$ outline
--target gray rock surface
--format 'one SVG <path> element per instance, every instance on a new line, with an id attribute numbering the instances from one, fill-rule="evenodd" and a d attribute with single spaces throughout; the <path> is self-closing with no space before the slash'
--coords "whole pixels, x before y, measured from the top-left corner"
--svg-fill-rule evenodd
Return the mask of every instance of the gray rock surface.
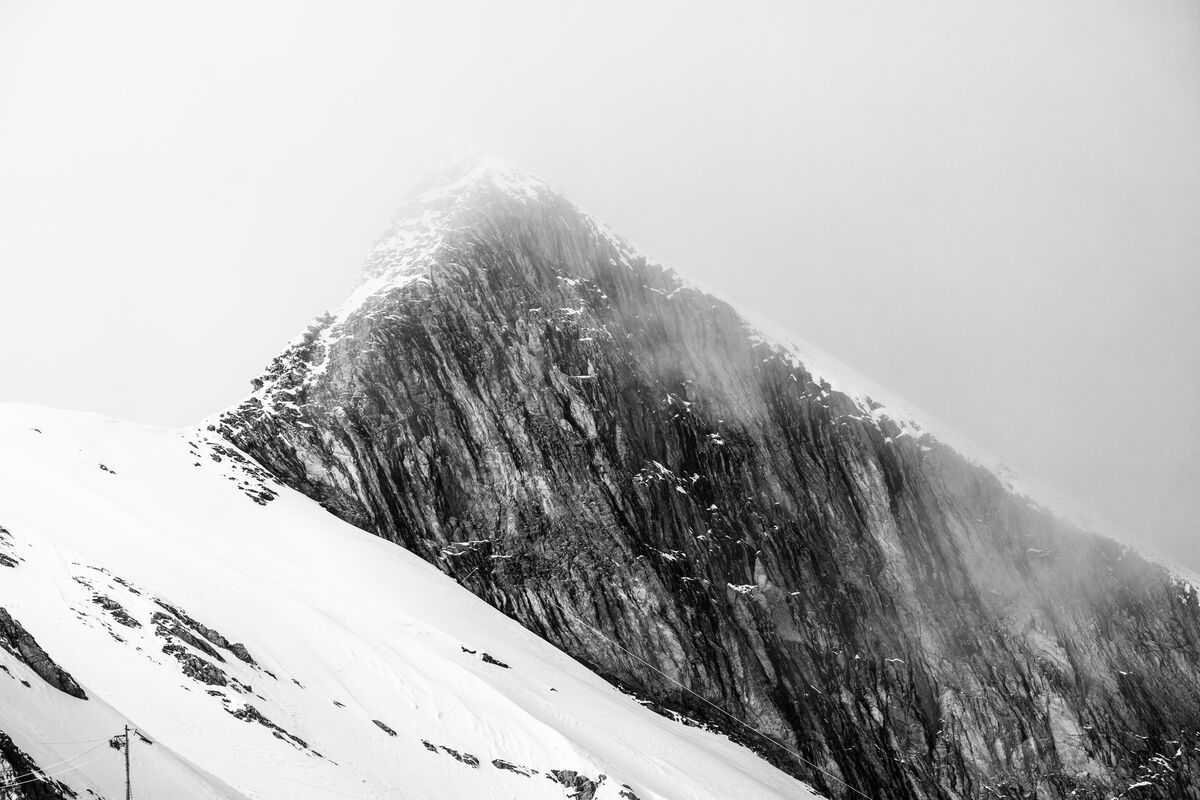
<path id="1" fill-rule="evenodd" d="M 995 476 L 928 435 L 914 436 L 831 387 L 779 348 L 761 340 L 730 306 L 683 284 L 540 183 L 478 168 L 414 199 L 369 255 L 361 290 L 344 310 L 321 318 L 256 380 L 254 394 L 215 425 L 230 441 L 334 513 L 433 561 L 482 597 L 611 680 L 666 708 L 719 728 L 832 797 L 913 798 L 1040 797 L 1108 798 L 1139 781 L 1138 798 L 1196 797 L 1196 737 L 1200 724 L 1200 611 L 1195 590 L 1123 546 L 1078 530 L 1012 492 Z"/>
<path id="2" fill-rule="evenodd" d="M 42 770 L 27 753 L 20 749 L 5 732 L 0 731 L 0 800 L 66 800 L 77 797 L 76 793 L 64 784 L 49 777 L 44 777 L 52 772 Z"/>
<path id="3" fill-rule="evenodd" d="M 88 697 L 71 675 L 61 668 L 37 642 L 31 634 L 4 608 L 0 608 L 0 647 L 6 650 L 30 668 L 47 683 L 70 696 L 85 700 Z"/>

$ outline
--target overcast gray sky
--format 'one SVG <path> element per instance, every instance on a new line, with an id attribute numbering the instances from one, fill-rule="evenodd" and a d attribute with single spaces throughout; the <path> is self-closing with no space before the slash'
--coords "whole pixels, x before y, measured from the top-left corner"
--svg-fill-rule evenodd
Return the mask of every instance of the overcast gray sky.
<path id="1" fill-rule="evenodd" d="M 1116 525 L 1200 569 L 1200 322 L 1200 5 L 1191 0 L 850 3 L 458 2 L 16 3 L 0 2 L 0 398 L 93 410 L 140 421 L 180 426 L 237 401 L 257 372 L 312 316 L 339 303 L 355 281 L 362 256 L 425 163 L 453 137 L 473 140 L 544 178 L 655 254 L 817 344 L 1002 457 L 1012 467 L 1054 486 Z"/>

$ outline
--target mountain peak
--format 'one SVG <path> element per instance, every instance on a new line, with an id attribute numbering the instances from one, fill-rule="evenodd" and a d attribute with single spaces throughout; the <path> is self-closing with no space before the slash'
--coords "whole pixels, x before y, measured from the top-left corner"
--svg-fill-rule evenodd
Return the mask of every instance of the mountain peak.
<path id="1" fill-rule="evenodd" d="M 461 199 L 463 195 L 484 187 L 497 189 L 518 197 L 533 198 L 543 191 L 551 190 L 549 185 L 501 157 L 477 145 L 463 145 L 447 151 L 433 161 L 423 175 L 415 183 L 398 213 L 403 215 L 414 202 L 426 205 L 453 198 Z"/>
<path id="2" fill-rule="evenodd" d="M 435 161 L 420 179 L 415 183 L 384 232 L 371 248 L 364 265 L 362 284 L 379 284 L 427 272 L 446 233 L 458 227 L 460 216 L 485 204 L 505 200 L 528 203 L 556 196 L 557 192 L 546 183 L 482 148 L 470 146 L 455 149 Z"/>

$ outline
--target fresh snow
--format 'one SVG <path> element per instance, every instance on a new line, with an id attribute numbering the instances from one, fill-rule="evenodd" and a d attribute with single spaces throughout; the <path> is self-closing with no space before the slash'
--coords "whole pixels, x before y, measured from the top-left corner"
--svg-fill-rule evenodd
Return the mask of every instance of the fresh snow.
<path id="1" fill-rule="evenodd" d="M 0 515 L 0 552 L 18 562 L 0 569 L 0 602 L 87 691 L 86 702 L 61 694 L 0 648 L 0 727 L 46 771 L 77 790 L 115 798 L 123 794 L 123 757 L 106 743 L 127 721 L 150 739 L 131 747 L 136 796 L 183 798 L 565 798 L 570 790 L 548 776 L 549 770 L 571 770 L 599 782 L 599 800 L 618 800 L 626 783 L 641 800 L 688 798 L 801 798 L 814 796 L 808 788 L 721 736 L 653 714 L 408 551 L 343 523 L 306 498 L 276 483 L 208 431 L 149 428 L 92 415 L 21 405 L 0 405 Z M 161 600 L 233 642 L 244 643 L 257 668 L 220 649 L 221 663 L 186 645 L 187 654 L 213 662 L 230 678 L 227 686 L 207 686 L 186 675 L 150 622 Z M 142 627 L 127 627 L 94 600 L 99 594 L 120 605 Z M 539 774 L 528 776 L 492 765 L 497 759 Z M 285 733 L 255 722 L 246 705 Z"/>

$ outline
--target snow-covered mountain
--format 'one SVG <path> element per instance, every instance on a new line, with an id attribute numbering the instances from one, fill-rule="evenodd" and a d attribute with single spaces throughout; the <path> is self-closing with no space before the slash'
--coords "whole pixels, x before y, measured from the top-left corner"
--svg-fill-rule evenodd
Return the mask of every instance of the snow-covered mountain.
<path id="1" fill-rule="evenodd" d="M 130 737 L 135 798 L 556 798 L 791 798 L 812 796 L 804 786 L 722 736 L 654 714 L 406 550 L 346 524 L 276 480 L 210 431 L 148 428 L 91 415 L 26 406 L 0 406 L 0 740 L 0 798 L 124 797 L 124 755 L 107 744 L 128 723 L 146 737 Z"/>
<path id="2" fill-rule="evenodd" d="M 716 725 L 823 792 L 837 797 L 1109 797 L 1137 783 L 1142 796 L 1175 796 L 1189 783 L 1200 720 L 1200 613 L 1192 586 L 1125 547 L 1078 529 L 987 458 L 802 342 L 751 323 L 745 314 L 652 260 L 544 183 L 487 157 L 468 159 L 419 187 L 369 254 L 361 283 L 348 302 L 305 332 L 270 366 L 247 401 L 214 421 L 214 427 L 277 475 L 338 515 L 436 563 L 489 602 L 610 679 L 670 709 Z"/>
<path id="3" fill-rule="evenodd" d="M 356 797 L 799 798 L 818 793 L 835 798 L 1200 798 L 1200 604 L 1193 584 L 1120 544 L 1085 532 L 981 453 L 803 342 L 768 328 L 652 260 L 544 183 L 489 157 L 473 157 L 439 171 L 413 194 L 369 254 L 360 285 L 339 309 L 318 319 L 271 363 L 245 401 L 187 431 L 152 430 L 84 415 L 24 407 L 0 409 L 0 657 L 0 765 L 12 786 L 33 764 L 74 791 L 120 795 L 122 755 L 106 743 L 127 721 L 147 736 L 132 743 L 135 780 L 162 797 Z M 40 782 L 18 785 L 12 797 L 60 797 Z"/>

